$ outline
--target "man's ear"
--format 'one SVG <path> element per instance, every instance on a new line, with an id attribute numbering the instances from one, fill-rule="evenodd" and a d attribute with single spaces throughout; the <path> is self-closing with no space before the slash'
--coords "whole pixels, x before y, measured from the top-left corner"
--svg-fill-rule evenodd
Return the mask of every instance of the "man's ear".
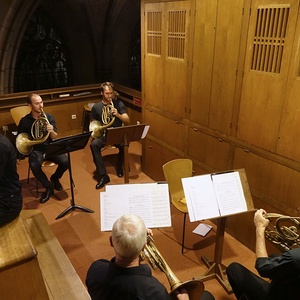
<path id="1" fill-rule="evenodd" d="M 113 247 L 112 236 L 110 236 L 109 239 L 111 247 Z"/>

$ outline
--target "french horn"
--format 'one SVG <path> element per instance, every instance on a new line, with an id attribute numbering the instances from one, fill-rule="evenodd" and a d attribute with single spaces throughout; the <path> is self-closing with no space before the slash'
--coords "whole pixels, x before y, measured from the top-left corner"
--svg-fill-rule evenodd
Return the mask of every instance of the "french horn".
<path id="1" fill-rule="evenodd" d="M 16 139 L 16 147 L 19 152 L 24 155 L 28 155 L 32 152 L 33 148 L 34 145 L 43 143 L 47 140 L 51 132 L 47 132 L 46 127 L 48 123 L 49 125 L 49 121 L 47 117 L 42 108 L 41 109 L 41 114 L 40 118 L 36 119 L 32 125 L 31 128 L 31 137 L 30 135 L 26 133 L 19 133 Z"/>
<path id="2" fill-rule="evenodd" d="M 111 111 L 114 106 L 112 100 L 111 103 L 102 107 L 102 123 L 96 120 L 91 121 L 89 125 L 89 131 L 93 132 L 91 134 L 91 136 L 94 138 L 101 138 L 107 128 L 111 127 L 114 122 L 115 118 L 115 116 L 113 116 Z"/>
<path id="3" fill-rule="evenodd" d="M 142 262 L 146 258 L 153 269 L 159 268 L 163 272 L 164 272 L 167 277 L 168 281 L 170 285 L 170 291 L 171 289 L 170 295 L 173 300 L 177 299 L 176 295 L 176 291 L 186 290 L 189 296 L 189 300 L 199 300 L 204 291 L 204 285 L 202 281 L 198 280 L 190 280 L 183 283 L 177 278 L 164 259 L 154 244 L 153 238 L 149 234 L 147 237 L 147 242 L 144 249 L 140 254 L 140 259 Z"/>
<path id="4" fill-rule="evenodd" d="M 267 240 L 277 247 L 280 251 L 284 252 L 292 249 L 300 247 L 300 217 L 293 217 L 279 214 L 275 213 L 268 213 L 263 216 L 271 221 L 265 231 L 265 236 Z"/>

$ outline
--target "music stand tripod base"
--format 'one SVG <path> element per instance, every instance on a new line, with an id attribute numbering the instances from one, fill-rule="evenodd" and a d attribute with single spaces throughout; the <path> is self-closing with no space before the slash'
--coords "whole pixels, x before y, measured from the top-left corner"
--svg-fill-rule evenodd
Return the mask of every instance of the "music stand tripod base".
<path id="1" fill-rule="evenodd" d="M 89 139 L 91 132 L 86 132 L 88 133 L 84 133 L 72 136 L 54 140 L 53 142 L 48 145 L 48 146 L 45 158 L 49 157 L 67 153 L 69 164 L 69 171 L 71 191 L 71 206 L 65 210 L 55 218 L 56 220 L 61 218 L 71 211 L 78 209 L 85 212 L 91 213 L 95 212 L 92 210 L 75 204 L 74 195 L 73 184 L 74 186 L 72 173 L 71 164 L 70 152 L 79 150 L 84 149 Z"/>
<path id="2" fill-rule="evenodd" d="M 226 270 L 226 266 L 222 264 L 218 264 L 204 256 L 202 257 L 201 258 L 202 262 L 206 265 L 208 269 L 205 273 L 204 275 L 201 275 L 193 278 L 196 280 L 199 280 L 204 281 L 209 280 L 214 278 L 218 280 L 218 281 L 221 285 L 226 291 L 229 294 L 233 293 L 232 288 L 225 275 Z"/>
<path id="3" fill-rule="evenodd" d="M 232 288 L 225 274 L 226 268 L 221 262 L 222 258 L 223 243 L 224 237 L 225 226 L 226 218 L 222 217 L 217 219 L 217 226 L 216 241 L 214 259 L 213 261 L 208 259 L 205 257 L 201 257 L 203 262 L 208 268 L 204 275 L 200 275 L 199 277 L 195 277 L 194 279 L 198 279 L 203 281 L 211 279 L 216 278 L 229 295 L 232 293 Z"/>
<path id="4" fill-rule="evenodd" d="M 78 205 L 72 205 L 66 209 L 55 218 L 57 220 L 65 216 L 67 213 L 76 209 L 82 210 L 82 211 L 90 213 L 94 213 L 94 211 L 85 207 Z"/>

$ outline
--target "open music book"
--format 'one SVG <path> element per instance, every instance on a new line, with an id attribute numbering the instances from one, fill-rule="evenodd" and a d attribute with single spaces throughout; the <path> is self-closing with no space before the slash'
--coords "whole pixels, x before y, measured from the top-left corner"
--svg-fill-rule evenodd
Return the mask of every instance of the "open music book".
<path id="1" fill-rule="evenodd" d="M 101 231 L 111 231 L 114 222 L 123 214 L 131 213 L 139 215 L 143 220 L 147 228 L 170 227 L 171 223 L 170 202 L 169 198 L 168 183 L 146 183 L 144 184 L 130 184 L 110 185 L 106 185 L 106 191 L 100 193 Z"/>
<path id="2" fill-rule="evenodd" d="M 239 213 L 247 211 L 247 205 L 239 173 L 238 171 L 229 171 L 225 172 L 215 173 L 191 177 L 182 179 L 182 182 L 188 208 L 189 216 L 191 222 Z"/>

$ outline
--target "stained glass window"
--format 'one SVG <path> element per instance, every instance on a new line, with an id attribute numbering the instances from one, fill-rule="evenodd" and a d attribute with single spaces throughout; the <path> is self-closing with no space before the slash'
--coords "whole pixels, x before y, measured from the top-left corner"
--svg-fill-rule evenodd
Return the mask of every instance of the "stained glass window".
<path id="1" fill-rule="evenodd" d="M 30 20 L 23 37 L 17 59 L 15 69 L 14 92 L 27 91 L 62 87 L 70 85 L 70 79 L 67 55 L 62 38 L 49 19 L 39 11 L 37 11 Z"/>

